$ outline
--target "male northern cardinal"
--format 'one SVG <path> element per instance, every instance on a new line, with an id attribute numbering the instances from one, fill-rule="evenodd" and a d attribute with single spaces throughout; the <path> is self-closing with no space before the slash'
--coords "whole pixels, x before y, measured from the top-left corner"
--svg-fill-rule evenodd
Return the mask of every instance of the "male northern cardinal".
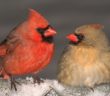
<path id="1" fill-rule="evenodd" d="M 85 25 L 80 27 L 76 29 L 74 33 L 72 34 L 67 35 L 67 37 L 70 41 L 70 42 L 67 47 L 64 51 L 61 57 L 58 68 L 58 80 L 62 83 L 66 85 L 75 86 L 85 86 L 93 89 L 95 85 L 103 83 L 107 83 L 110 82 L 110 51 L 107 38 L 106 38 L 105 34 L 102 30 L 103 26 L 99 24 L 91 24 L 89 25 Z"/>
<path id="2" fill-rule="evenodd" d="M 44 17 L 34 10 L 32 9 L 29 10 L 29 15 L 26 21 L 25 21 L 18 26 L 13 29 L 6 38 L 0 45 L 0 56 L 2 59 L 1 64 L 0 62 L 1 75 L 3 75 L 4 79 L 7 79 L 13 76 L 22 75 L 32 73 L 37 73 L 43 69 L 46 65 L 48 65 L 52 57 L 54 50 L 53 36 L 56 34 L 56 31 L 50 26 L 48 22 Z"/>

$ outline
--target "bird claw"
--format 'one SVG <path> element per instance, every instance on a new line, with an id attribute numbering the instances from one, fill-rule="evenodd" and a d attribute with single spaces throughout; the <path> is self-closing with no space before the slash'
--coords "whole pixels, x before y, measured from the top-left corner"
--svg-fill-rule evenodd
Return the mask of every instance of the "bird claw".
<path id="1" fill-rule="evenodd" d="M 94 88 L 91 87 L 90 89 L 93 93 L 94 92 Z"/>
<path id="2" fill-rule="evenodd" d="M 88 90 L 94 92 L 94 87 L 86 87 Z"/>
<path id="3" fill-rule="evenodd" d="M 38 76 L 34 77 L 34 83 L 39 83 L 37 84 L 44 83 L 44 81 L 38 77 L 36 77 Z"/>
<path id="4" fill-rule="evenodd" d="M 38 84 L 43 83 L 44 83 L 44 81 L 40 79 L 38 80 L 37 81 Z"/>
<path id="5" fill-rule="evenodd" d="M 16 92 L 17 90 L 16 84 L 21 85 L 19 82 L 15 81 L 15 80 L 12 76 L 11 79 L 11 89 L 13 89 L 14 88 Z"/>
<path id="6" fill-rule="evenodd" d="M 11 80 L 11 89 L 13 89 L 14 87 L 15 91 L 17 91 L 17 88 L 15 82 L 12 82 Z"/>

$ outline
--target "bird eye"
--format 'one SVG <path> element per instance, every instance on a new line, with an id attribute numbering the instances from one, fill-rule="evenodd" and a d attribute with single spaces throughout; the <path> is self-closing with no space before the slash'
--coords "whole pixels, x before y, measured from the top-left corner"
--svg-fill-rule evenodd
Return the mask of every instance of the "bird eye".
<path id="1" fill-rule="evenodd" d="M 49 29 L 50 25 L 49 25 L 44 28 L 37 28 L 37 31 L 42 34 L 47 30 Z"/>
<path id="2" fill-rule="evenodd" d="M 45 30 L 42 28 L 37 28 L 37 31 L 40 33 L 44 33 Z"/>
<path id="3" fill-rule="evenodd" d="M 79 36 L 78 34 L 78 38 L 82 40 L 84 37 L 81 33 Z"/>
<path id="4" fill-rule="evenodd" d="M 78 38 L 80 40 L 84 39 L 84 35 L 82 34 L 75 34 Z"/>

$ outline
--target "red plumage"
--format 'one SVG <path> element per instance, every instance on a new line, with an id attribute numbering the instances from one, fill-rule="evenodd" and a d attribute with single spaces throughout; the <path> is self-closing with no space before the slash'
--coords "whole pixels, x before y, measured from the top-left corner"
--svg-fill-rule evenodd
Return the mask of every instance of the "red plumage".
<path id="1" fill-rule="evenodd" d="M 45 66 L 49 64 L 53 55 L 54 49 L 53 36 L 55 35 L 56 31 L 51 27 L 46 19 L 37 12 L 35 10 L 31 9 L 30 9 L 28 18 L 27 19 L 27 20 L 22 23 L 11 31 L 7 37 L 0 45 L 0 55 L 2 58 L 1 65 L 0 63 L 1 71 L 1 75 L 5 76 L 4 77 L 4 79 L 6 79 L 11 76 L 24 75 L 22 74 L 36 73 L 43 69 Z"/>

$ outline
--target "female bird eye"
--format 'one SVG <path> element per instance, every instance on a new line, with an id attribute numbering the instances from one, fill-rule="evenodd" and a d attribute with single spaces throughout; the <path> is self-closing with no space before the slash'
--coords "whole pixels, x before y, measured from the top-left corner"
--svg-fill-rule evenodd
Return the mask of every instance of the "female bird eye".
<path id="1" fill-rule="evenodd" d="M 79 36 L 78 34 L 78 38 L 82 40 L 84 37 L 81 33 Z"/>
<path id="2" fill-rule="evenodd" d="M 80 34 L 74 34 L 79 38 L 77 39 L 82 40 L 84 37 L 84 35 Z"/>

